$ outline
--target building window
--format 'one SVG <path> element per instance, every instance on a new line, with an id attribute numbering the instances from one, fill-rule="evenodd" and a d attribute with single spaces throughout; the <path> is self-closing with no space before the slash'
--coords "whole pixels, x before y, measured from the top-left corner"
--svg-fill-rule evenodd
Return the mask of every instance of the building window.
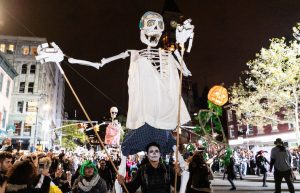
<path id="1" fill-rule="evenodd" d="M 31 47 L 31 55 L 32 55 L 36 56 L 37 54 L 37 47 Z"/>
<path id="2" fill-rule="evenodd" d="M 233 120 L 233 118 L 232 111 L 230 110 L 227 111 L 227 117 L 228 115 L 227 119 L 228 117 L 228 122 L 234 121 Z"/>
<path id="3" fill-rule="evenodd" d="M 5 44 L 0 44 L 0 51 L 4 53 L 5 53 Z"/>
<path id="4" fill-rule="evenodd" d="M 33 93 L 34 83 L 35 82 L 29 82 L 28 85 L 28 93 Z"/>
<path id="5" fill-rule="evenodd" d="M 246 134 L 247 130 L 247 128 L 244 129 L 243 125 L 238 125 L 238 135 L 242 135 Z"/>
<path id="6" fill-rule="evenodd" d="M 14 52 L 14 45 L 12 44 L 10 44 L 8 48 L 7 53 L 13 54 Z"/>
<path id="7" fill-rule="evenodd" d="M 0 92 L 2 92 L 2 88 L 3 84 L 4 74 L 0 73 Z"/>
<path id="8" fill-rule="evenodd" d="M 35 74 L 36 69 L 36 65 L 31 65 L 30 68 L 30 74 Z"/>
<path id="9" fill-rule="evenodd" d="M 17 106 L 17 112 L 23 113 L 24 101 L 18 101 Z"/>
<path id="10" fill-rule="evenodd" d="M 20 82 L 19 93 L 24 93 L 25 91 L 25 82 Z"/>
<path id="11" fill-rule="evenodd" d="M 234 126 L 233 128 L 233 126 L 229 126 L 229 137 L 231 138 L 235 138 Z"/>
<path id="12" fill-rule="evenodd" d="M 9 79 L 7 82 L 6 93 L 6 97 L 10 96 L 9 95 L 10 89 L 10 83 L 11 83 Z"/>
<path id="13" fill-rule="evenodd" d="M 23 136 L 31 136 L 31 130 L 32 126 L 30 124 L 26 123 L 24 125 Z"/>
<path id="14" fill-rule="evenodd" d="M 5 129 L 6 127 L 6 118 L 7 114 L 6 110 L 3 110 L 2 123 L 2 128 Z"/>
<path id="15" fill-rule="evenodd" d="M 247 135 L 254 135 L 253 125 L 252 127 L 252 125 L 248 125 L 247 131 Z"/>
<path id="16" fill-rule="evenodd" d="M 19 136 L 21 135 L 21 133 L 22 121 L 16 121 L 14 122 L 15 130 L 14 135 Z"/>
<path id="17" fill-rule="evenodd" d="M 23 46 L 22 49 L 22 54 L 25 55 L 29 55 L 30 52 L 29 47 L 30 46 Z"/>
<path id="18" fill-rule="evenodd" d="M 27 64 L 23 64 L 22 67 L 21 72 L 22 74 L 26 74 L 27 72 Z"/>

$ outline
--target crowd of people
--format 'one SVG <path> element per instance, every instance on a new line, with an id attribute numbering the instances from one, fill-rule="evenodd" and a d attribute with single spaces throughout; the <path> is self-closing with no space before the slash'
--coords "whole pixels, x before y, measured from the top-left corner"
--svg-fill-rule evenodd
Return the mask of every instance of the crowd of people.
<path id="1" fill-rule="evenodd" d="M 135 192 L 140 189 L 144 192 L 166 193 L 171 191 L 171 186 L 174 186 L 175 181 L 175 176 L 177 176 L 177 188 L 179 191 L 181 179 L 181 169 L 179 164 L 175 163 L 173 156 L 169 155 L 167 160 L 160 154 L 160 145 L 154 142 L 149 144 L 145 150 L 145 154 L 141 154 L 133 156 L 129 156 L 127 162 L 127 171 L 126 176 L 117 175 L 110 161 L 116 166 L 120 165 L 120 159 L 118 156 L 109 158 L 104 156 L 99 157 L 96 153 L 93 157 L 79 155 L 75 153 L 62 151 L 58 153 L 51 150 L 47 152 L 41 151 L 34 152 L 20 151 L 14 149 L 9 145 L 4 145 L 0 152 L 0 193 L 8 192 L 11 193 L 25 193 L 29 192 L 44 193 L 104 193 L 113 192 L 114 184 L 116 179 L 121 184 L 125 184 L 129 192 Z M 207 165 L 203 149 L 190 154 L 188 159 L 189 163 L 190 179 L 187 192 L 213 192 L 210 183 L 212 173 L 210 167 Z"/>
<path id="2" fill-rule="evenodd" d="M 120 156 L 114 156 L 108 157 L 104 155 L 84 156 L 76 153 L 63 151 L 59 152 L 48 151 L 32 152 L 33 153 L 15 150 L 8 143 L 4 143 L 0 152 L 0 193 L 25 193 L 29 192 L 38 193 L 42 192 L 47 193 L 106 193 L 114 191 L 114 184 L 116 179 L 120 184 L 125 184 L 126 189 L 131 193 L 140 188 L 144 192 L 166 193 L 171 191 L 171 186 L 175 185 L 175 176 L 177 176 L 177 188 L 179 191 L 182 169 L 174 160 L 174 156 L 170 155 L 163 157 L 160 152 L 160 146 L 156 143 L 150 143 L 145 150 L 145 154 L 138 154 L 128 157 L 127 161 L 126 176 L 118 175 L 115 171 L 112 163 L 117 167 L 120 163 Z M 224 163 L 222 152 L 208 153 L 206 148 L 198 147 L 193 151 L 184 153 L 185 160 L 188 164 L 189 178 L 186 189 L 186 193 L 208 193 L 213 192 L 211 181 L 215 172 L 225 173 L 223 179 L 227 178 L 231 185 L 230 190 L 237 190 L 234 180 L 238 179 L 243 180 L 246 175 L 255 175 L 262 176 L 262 186 L 267 188 L 267 174 L 274 169 L 275 188 L 275 192 L 280 192 L 282 179 L 284 178 L 288 185 L 290 192 L 294 192 L 292 173 L 299 169 L 299 151 L 294 149 L 290 150 L 285 147 L 281 139 L 276 139 L 275 146 L 270 153 L 270 157 L 265 155 L 268 152 L 261 150 L 255 153 L 250 150 L 235 149 L 230 157 L 229 165 Z"/>

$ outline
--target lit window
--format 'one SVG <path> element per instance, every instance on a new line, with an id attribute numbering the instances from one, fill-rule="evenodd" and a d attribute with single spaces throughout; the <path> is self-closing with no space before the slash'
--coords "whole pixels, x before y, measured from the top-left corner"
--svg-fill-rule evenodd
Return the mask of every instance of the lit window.
<path id="1" fill-rule="evenodd" d="M 10 96 L 9 95 L 10 89 L 10 83 L 11 83 L 9 79 L 7 82 L 6 93 L 6 97 Z"/>
<path id="2" fill-rule="evenodd" d="M 29 82 L 28 87 L 28 93 L 33 93 L 34 83 L 33 82 Z"/>
<path id="3" fill-rule="evenodd" d="M 17 111 L 21 113 L 23 113 L 24 101 L 18 101 L 17 106 Z"/>
<path id="4" fill-rule="evenodd" d="M 0 44 L 0 51 L 4 53 L 5 53 L 5 44 Z"/>
<path id="5" fill-rule="evenodd" d="M 21 72 L 22 74 L 26 74 L 27 72 L 27 64 L 23 64 L 22 67 Z"/>
<path id="6" fill-rule="evenodd" d="M 31 128 L 32 126 L 30 124 L 26 123 L 24 125 L 23 135 L 26 136 L 31 136 Z"/>
<path id="7" fill-rule="evenodd" d="M 32 55 L 36 56 L 37 54 L 37 47 L 31 47 L 31 55 Z"/>
<path id="8" fill-rule="evenodd" d="M 30 52 L 29 47 L 30 46 L 23 46 L 22 49 L 22 54 L 25 55 L 29 55 L 29 50 Z"/>
<path id="9" fill-rule="evenodd" d="M 14 53 L 14 44 L 10 44 L 7 51 L 9 53 Z"/>
<path id="10" fill-rule="evenodd" d="M 20 82 L 19 93 L 24 93 L 25 91 L 25 82 Z"/>
<path id="11" fill-rule="evenodd" d="M 30 102 L 26 102 L 26 112 L 37 112 L 38 107 L 37 106 L 37 102 L 29 101 Z"/>
<path id="12" fill-rule="evenodd" d="M 36 69 L 36 65 L 31 65 L 30 68 L 30 74 L 35 74 Z"/>
<path id="13" fill-rule="evenodd" d="M 3 84 L 4 74 L 0 73 L 0 92 L 2 92 L 2 88 Z"/>
<path id="14" fill-rule="evenodd" d="M 15 130 L 14 135 L 15 135 L 19 136 L 21 133 L 22 121 L 16 121 L 14 122 Z"/>

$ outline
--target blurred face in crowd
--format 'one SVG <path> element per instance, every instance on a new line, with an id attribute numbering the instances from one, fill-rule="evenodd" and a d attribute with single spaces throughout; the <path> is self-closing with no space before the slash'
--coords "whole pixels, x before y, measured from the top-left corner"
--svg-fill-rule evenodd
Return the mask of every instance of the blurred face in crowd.
<path id="1" fill-rule="evenodd" d="M 53 156 L 53 152 L 49 151 L 48 153 L 47 151 L 47 157 L 52 158 Z"/>
<path id="2" fill-rule="evenodd" d="M 85 177 L 89 177 L 93 176 L 94 172 L 94 168 L 92 167 L 86 167 L 84 171 L 85 175 Z"/>
<path id="3" fill-rule="evenodd" d="M 1 171 L 6 172 L 12 167 L 12 158 L 5 158 L 1 164 L 0 162 L 0 165 Z"/>
<path id="4" fill-rule="evenodd" d="M 106 163 L 103 159 L 101 162 L 100 160 L 100 165 L 101 169 L 104 169 L 106 165 Z"/>
<path id="5" fill-rule="evenodd" d="M 148 159 L 151 161 L 155 161 L 153 162 L 159 161 L 160 155 L 160 151 L 158 147 L 154 146 L 150 146 L 147 153 Z"/>
<path id="6" fill-rule="evenodd" d="M 11 145 L 11 139 L 7 139 L 4 141 L 4 145 Z"/>

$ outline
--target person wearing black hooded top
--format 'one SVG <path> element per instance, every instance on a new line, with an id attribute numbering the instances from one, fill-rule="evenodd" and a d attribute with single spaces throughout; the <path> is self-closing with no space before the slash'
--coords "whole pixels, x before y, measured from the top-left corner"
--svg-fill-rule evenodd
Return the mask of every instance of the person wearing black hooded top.
<path id="1" fill-rule="evenodd" d="M 187 188 L 187 192 L 190 193 L 212 193 L 213 191 L 210 181 L 211 171 L 205 160 L 203 156 L 203 152 L 201 151 L 195 151 L 195 152 L 189 165 L 190 179 L 190 187 Z"/>
<path id="2" fill-rule="evenodd" d="M 266 181 L 267 177 L 267 170 L 266 165 L 267 163 L 270 164 L 268 160 L 266 159 L 264 155 L 264 151 L 262 150 L 258 152 L 257 159 L 257 167 L 259 167 L 260 173 L 263 174 L 263 187 L 267 187 Z"/>
<path id="3" fill-rule="evenodd" d="M 271 155 L 270 170 L 269 170 L 271 173 L 274 165 L 274 169 L 275 189 L 275 193 L 280 193 L 281 191 L 281 183 L 283 178 L 284 178 L 288 186 L 289 191 L 290 193 L 294 193 L 295 192 L 293 182 L 292 184 L 291 177 L 291 161 L 292 157 L 289 151 L 284 147 L 283 142 L 281 138 L 277 138 L 275 142 L 273 143 L 276 145 L 271 151 Z"/>
<path id="4" fill-rule="evenodd" d="M 23 160 L 25 161 L 19 161 L 14 164 L 12 168 L 8 172 L 7 177 L 8 175 L 8 182 L 7 186 L 6 193 L 45 193 L 49 192 L 49 191 L 51 180 L 52 179 L 48 178 L 42 183 L 41 187 L 37 188 L 35 187 L 35 183 L 38 179 L 38 176 L 36 167 L 33 162 L 28 160 Z"/>
<path id="5" fill-rule="evenodd" d="M 152 142 L 147 145 L 146 150 L 147 154 L 148 162 L 141 164 L 141 165 L 135 177 L 131 182 L 125 183 L 125 180 L 124 176 L 120 175 L 117 176 L 117 181 L 121 184 L 126 183 L 125 184 L 130 193 L 134 193 L 140 186 L 143 193 L 171 193 L 171 185 L 174 185 L 175 173 L 179 174 L 178 175 L 177 186 L 179 189 L 180 179 L 181 181 L 180 174 L 180 169 L 179 164 L 175 164 L 173 168 L 168 168 L 161 160 L 160 147 L 158 143 Z"/>

